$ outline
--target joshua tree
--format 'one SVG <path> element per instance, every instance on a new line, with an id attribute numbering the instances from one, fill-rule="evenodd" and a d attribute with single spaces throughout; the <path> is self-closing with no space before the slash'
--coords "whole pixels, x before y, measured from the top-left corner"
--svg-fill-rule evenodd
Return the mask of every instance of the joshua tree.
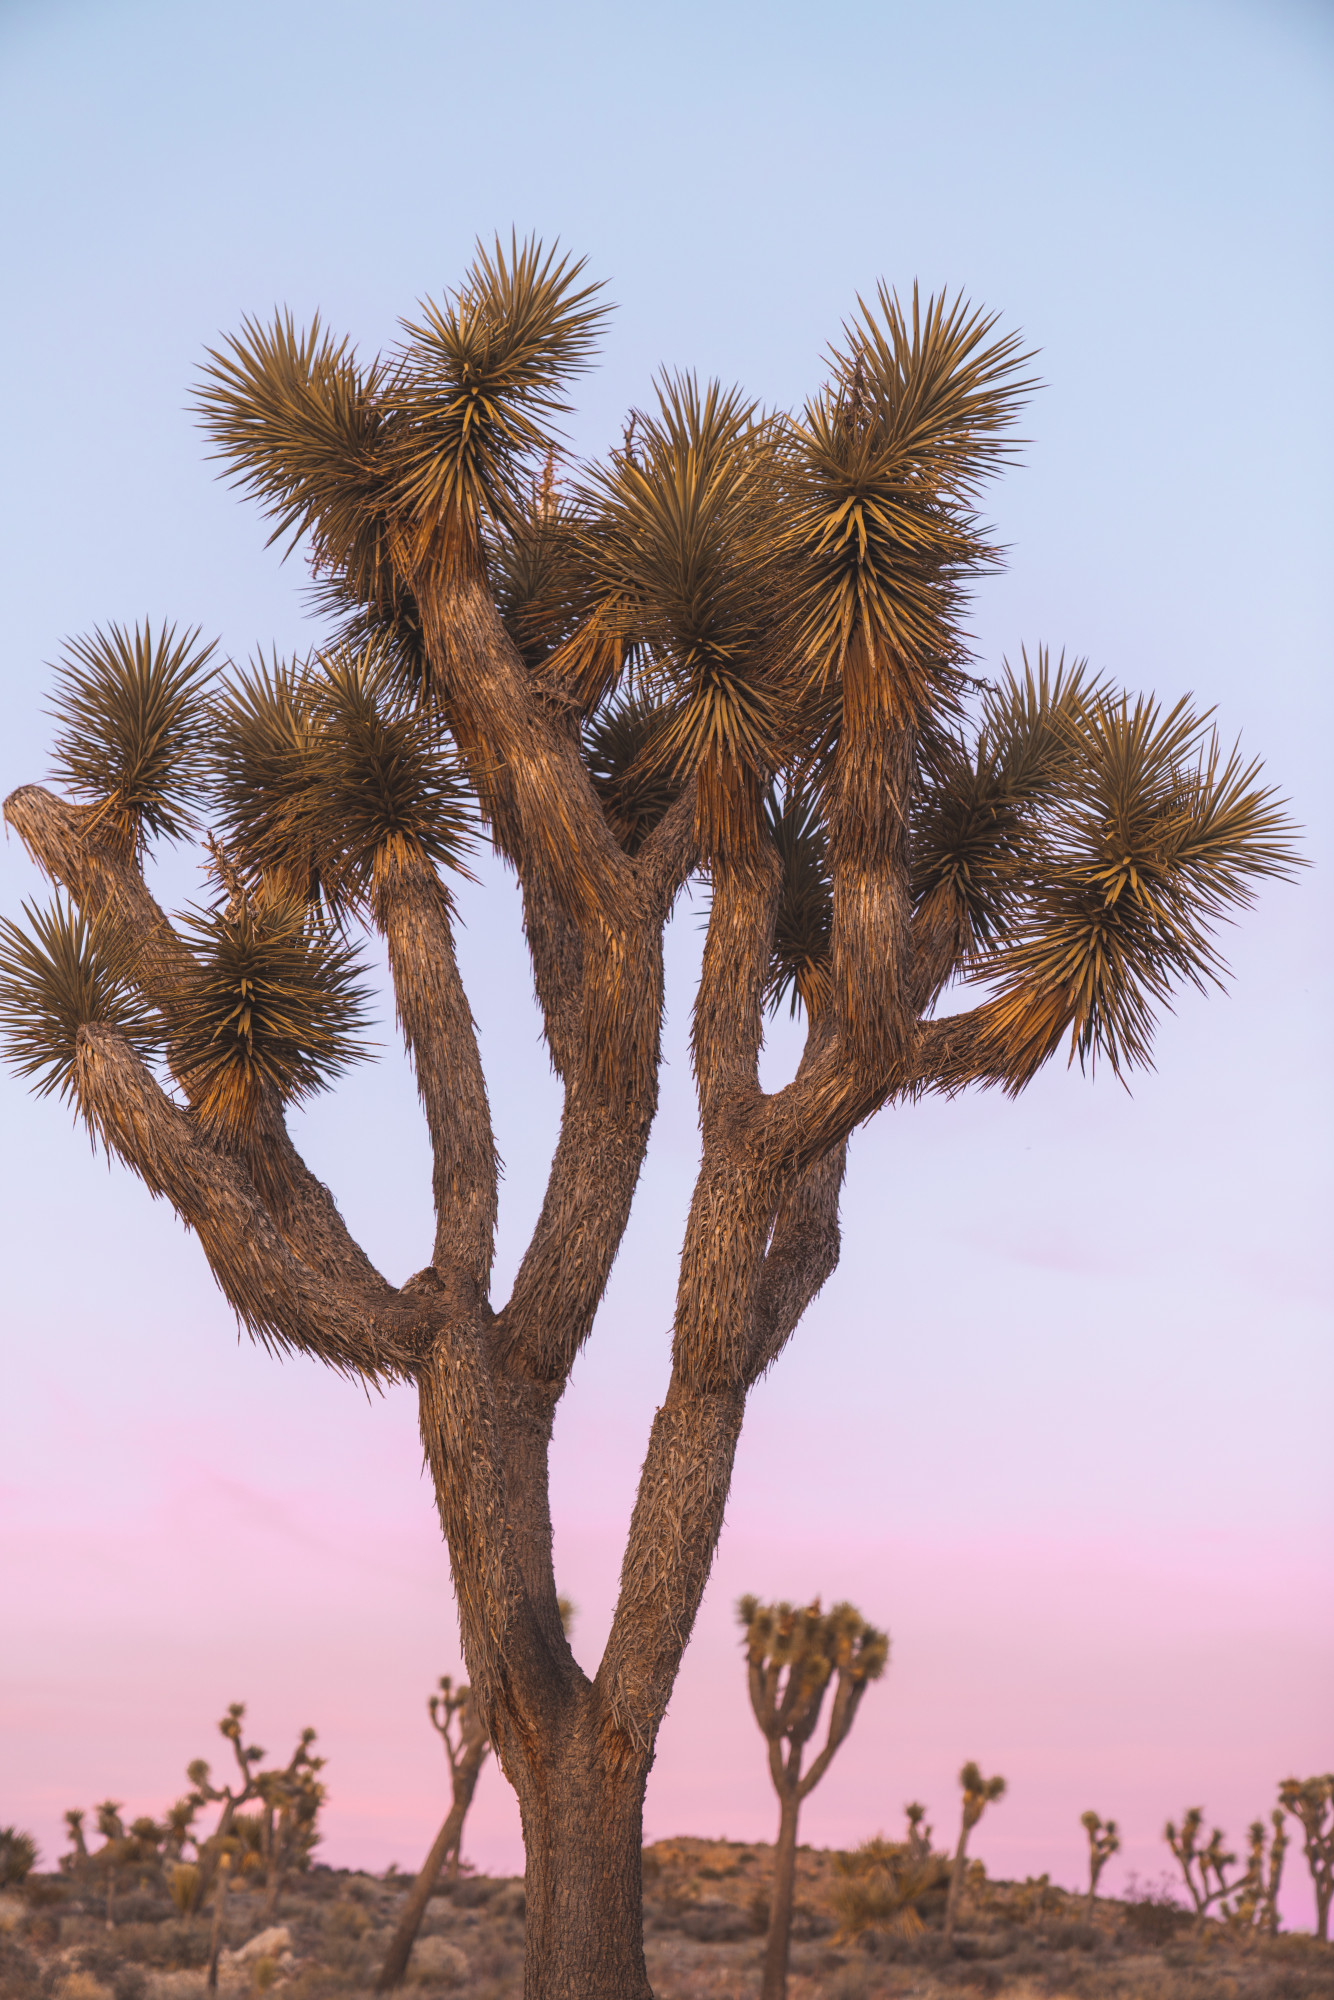
<path id="1" fill-rule="evenodd" d="M 424 304 L 394 352 L 366 363 L 317 325 L 248 322 L 206 364 L 198 407 L 221 464 L 310 559 L 334 637 L 307 659 L 212 678 L 213 653 L 192 635 L 112 628 L 72 643 L 56 682 L 58 795 L 33 785 L 11 795 L 5 816 L 62 893 L 1 934 L 0 1032 L 17 1067 L 72 1101 L 89 1128 L 193 1229 L 224 1293 L 255 1337 L 369 1381 L 414 1383 L 479 1715 L 521 1803 L 527 1850 L 527 1995 L 646 1996 L 641 1940 L 641 1800 L 658 1730 L 710 1570 L 749 1389 L 774 1362 L 837 1261 L 839 1199 L 849 1135 L 876 1111 L 975 1084 L 1017 1093 L 1060 1048 L 1121 1074 L 1148 1059 L 1154 1015 L 1180 984 L 1221 978 L 1213 927 L 1294 858 L 1280 804 L 1187 700 L 1164 709 L 1047 657 L 984 681 L 972 674 L 963 621 L 968 584 L 999 560 L 974 510 L 985 480 L 1014 455 L 1013 424 L 1030 385 L 1019 339 L 961 300 L 900 303 L 883 287 L 849 320 L 815 396 L 796 414 L 765 413 L 741 394 L 669 374 L 602 464 L 558 476 L 556 423 L 605 311 L 578 265 L 531 245 L 495 246 L 445 299 Z M 627 1224 L 658 1100 L 664 925 L 692 877 L 711 897 L 692 1038 L 703 1147 L 676 1287 L 671 1382 L 651 1429 L 607 1649 L 590 1679 L 565 1643 L 553 1579 L 546 1461 L 554 1412 L 590 1330 Z M 361 1011 L 348 929 L 363 920 L 382 935 L 433 1150 L 434 1238 L 425 1267 L 399 1286 L 376 1271 L 295 1149 L 283 1113 L 354 1059 Z M 566 1097 L 546 1198 L 509 1300 L 490 1299 L 498 1167 L 477 1038 L 455 959 L 449 878 L 475 824 L 517 875 L 546 1041 Z M 172 923 L 145 884 L 147 848 L 212 822 L 212 898 Z M 788 1001 L 806 1017 L 805 1051 L 790 1083 L 766 1093 L 757 1072 L 766 1006 Z M 955 1013 L 938 1004 L 956 982 L 982 981 L 985 997 Z"/>
<path id="2" fill-rule="evenodd" d="M 451 1773 L 451 1806 L 406 1902 L 376 1982 L 376 1991 L 387 1991 L 402 1981 L 425 1911 L 443 1868 L 448 1864 L 451 1876 L 457 1875 L 464 1823 L 490 1743 L 480 1713 L 467 1684 L 455 1687 L 450 1676 L 441 1677 L 439 1691 L 428 1698 L 430 1720 L 443 1741 Z"/>
<path id="3" fill-rule="evenodd" d="M 1198 1845 L 1203 1823 L 1203 1809 L 1196 1807 L 1186 1811 L 1179 1830 L 1173 1821 L 1166 1822 L 1164 1837 L 1180 1866 L 1200 1927 L 1215 1903 L 1221 1904 L 1241 1886 L 1227 1880 L 1227 1870 L 1235 1865 L 1237 1857 L 1226 1850 L 1221 1829 L 1213 1828 L 1207 1846 Z"/>
<path id="4" fill-rule="evenodd" d="M 1104 1823 L 1096 1812 L 1090 1810 L 1081 1815 L 1081 1823 L 1086 1830 L 1089 1846 L 1089 1884 L 1086 1901 L 1086 1919 L 1092 1920 L 1098 1883 L 1107 1862 L 1120 1849 L 1120 1839 L 1116 1822 L 1110 1819 Z"/>
<path id="5" fill-rule="evenodd" d="M 239 1786 L 213 1784 L 209 1763 L 202 1759 L 194 1760 L 186 1769 L 198 1806 L 220 1802 L 222 1809 L 212 1835 L 197 1844 L 197 1873 L 185 1913 L 193 1914 L 203 1906 L 223 1857 L 230 1857 L 233 1820 L 242 1807 L 261 1796 L 257 1767 L 265 1754 L 261 1747 L 244 1745 L 242 1727 L 246 1705 L 233 1702 L 218 1725 L 219 1732 L 231 1744 L 240 1779 Z"/>
<path id="6" fill-rule="evenodd" d="M 1280 1804 L 1298 1820 L 1303 1830 L 1304 1848 L 1315 1892 L 1317 1915 L 1317 1937 L 1328 1942 L 1331 1900 L 1334 1896 L 1334 1772 L 1301 1781 L 1293 1777 L 1282 1782 L 1279 1791 Z"/>
<path id="7" fill-rule="evenodd" d="M 960 1769 L 959 1780 L 963 1794 L 960 1832 L 951 1870 L 944 1925 L 945 1942 L 948 1946 L 952 1941 L 965 1874 L 967 1843 L 972 1830 L 980 1820 L 987 1806 L 1003 1797 L 1006 1790 L 1006 1780 L 1000 1776 L 984 1779 L 976 1762 L 970 1760 Z"/>
<path id="8" fill-rule="evenodd" d="M 326 1761 L 309 1753 L 317 1732 L 310 1727 L 302 1730 L 298 1744 L 286 1767 L 257 1773 L 258 1794 L 263 1803 L 262 1842 L 266 1875 L 266 1895 L 262 1921 L 270 1924 L 276 1914 L 280 1893 L 293 1869 L 305 1868 L 320 1837 L 317 1827 L 318 1815 L 327 1793 L 317 1774 Z"/>
<path id="9" fill-rule="evenodd" d="M 760 2000 L 785 2000 L 795 1877 L 798 1821 L 801 1803 L 824 1775 L 850 1730 L 868 1684 L 882 1676 L 889 1658 L 889 1637 L 867 1624 L 851 1604 L 840 1603 L 824 1614 L 818 1599 L 802 1609 L 783 1603 L 764 1605 L 748 1595 L 736 1607 L 745 1632 L 749 1692 L 754 1715 L 767 1740 L 770 1774 L 780 1801 L 780 1821 L 775 1850 L 773 1887 Z M 824 1745 L 804 1775 L 801 1766 L 832 1679 L 834 1690 Z"/>
<path id="10" fill-rule="evenodd" d="M 1231 1922 L 1239 1929 L 1252 1929 L 1274 1935 L 1279 1929 L 1278 1897 L 1288 1842 L 1285 1813 L 1280 1809 L 1271 1811 L 1269 1830 L 1262 1819 L 1252 1822 L 1248 1830 L 1248 1851 L 1246 1871 L 1236 1889 L 1234 1903 L 1228 1914 Z"/>

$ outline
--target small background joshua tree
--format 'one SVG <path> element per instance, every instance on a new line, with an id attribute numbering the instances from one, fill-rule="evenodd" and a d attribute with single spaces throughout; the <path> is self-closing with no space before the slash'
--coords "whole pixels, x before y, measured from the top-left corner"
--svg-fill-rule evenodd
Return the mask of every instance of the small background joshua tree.
<path id="1" fill-rule="evenodd" d="M 1230 1882 L 1226 1872 L 1235 1865 L 1237 1857 L 1225 1848 L 1225 1838 L 1220 1828 L 1213 1828 L 1207 1846 L 1199 1845 L 1203 1822 L 1203 1810 L 1197 1807 L 1185 1812 L 1179 1830 L 1173 1821 L 1168 1821 L 1164 1829 L 1164 1837 L 1178 1863 L 1197 1918 L 1197 1925 L 1201 1927 L 1214 1904 L 1222 1904 L 1241 1887 L 1240 1882 Z"/>
<path id="2" fill-rule="evenodd" d="M 984 1778 L 977 1763 L 970 1760 L 960 1769 L 959 1780 L 963 1795 L 960 1833 L 951 1871 L 944 1928 L 946 1946 L 952 1942 L 964 1878 L 967 1844 L 971 1832 L 982 1816 L 987 1805 L 1000 1799 L 1006 1791 L 1006 1780 L 999 1776 Z"/>
<path id="3" fill-rule="evenodd" d="M 1328 1941 L 1331 1901 L 1334 1896 L 1334 1772 L 1302 1780 L 1288 1778 L 1279 1787 L 1280 1805 L 1293 1815 L 1302 1826 L 1305 1852 L 1314 1887 L 1317 1910 L 1316 1934 L 1323 1941 Z"/>
<path id="4" fill-rule="evenodd" d="M 1089 1885 L 1086 1904 L 1087 1919 L 1092 1920 L 1098 1883 L 1107 1862 L 1120 1848 L 1120 1839 L 1116 1821 L 1109 1819 L 1104 1823 L 1096 1812 L 1089 1810 L 1080 1817 L 1087 1834 L 1089 1846 Z"/>
<path id="5" fill-rule="evenodd" d="M 452 1878 L 458 1873 L 464 1824 L 490 1744 L 487 1729 L 469 1685 L 455 1686 L 450 1676 L 442 1676 L 438 1691 L 428 1698 L 430 1720 L 444 1744 L 451 1774 L 451 1806 L 406 1901 L 374 1988 L 382 1993 L 401 1983 L 429 1900 L 446 1865 Z"/>
<path id="6" fill-rule="evenodd" d="M 1246 1871 L 1237 1889 L 1235 1902 L 1227 1915 L 1234 1929 L 1260 1931 L 1273 1936 L 1279 1930 L 1278 1898 L 1288 1841 L 1285 1813 L 1277 1808 L 1271 1812 L 1269 1830 L 1262 1819 L 1252 1822 L 1248 1830 L 1248 1851 Z"/>
<path id="7" fill-rule="evenodd" d="M 889 1656 L 889 1636 L 866 1623 L 853 1606 L 841 1602 L 824 1615 L 818 1600 L 799 1610 L 784 1602 L 768 1607 L 749 1595 L 738 1603 L 738 1616 L 745 1630 L 750 1698 L 757 1721 L 768 1742 L 770 1773 L 781 1804 L 761 2000 L 785 2000 L 800 1804 L 822 1777 L 850 1730 L 867 1684 L 883 1675 Z M 803 1777 L 802 1762 L 832 1679 L 835 1689 L 824 1746 Z"/>
<path id="8" fill-rule="evenodd" d="M 441 1676 L 438 1691 L 428 1698 L 429 1717 L 444 1745 L 451 1773 L 451 1806 L 409 1894 L 376 1981 L 376 1992 L 388 1991 L 402 1982 L 426 1909 L 443 1870 L 447 1867 L 451 1879 L 458 1875 L 464 1825 L 490 1745 L 488 1730 L 469 1685 L 455 1686 L 450 1676 Z M 576 1612 L 574 1602 L 561 1594 L 556 1601 L 564 1633 L 568 1639 Z"/>

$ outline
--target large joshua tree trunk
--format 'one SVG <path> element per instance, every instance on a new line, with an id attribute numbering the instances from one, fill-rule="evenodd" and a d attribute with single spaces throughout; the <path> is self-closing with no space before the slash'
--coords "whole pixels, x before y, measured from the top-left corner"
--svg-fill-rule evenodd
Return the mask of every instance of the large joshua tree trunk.
<path id="1" fill-rule="evenodd" d="M 525 2000 L 583 2000 L 583 1996 L 617 1996 L 617 2000 L 651 2000 L 642 1944 L 642 1808 L 648 1760 L 642 1755 L 629 1763 L 608 1754 L 608 1744 L 596 1724 L 596 1704 L 591 1699 L 577 1705 L 538 1768 L 518 1786 L 525 1843 L 526 1943 Z"/>

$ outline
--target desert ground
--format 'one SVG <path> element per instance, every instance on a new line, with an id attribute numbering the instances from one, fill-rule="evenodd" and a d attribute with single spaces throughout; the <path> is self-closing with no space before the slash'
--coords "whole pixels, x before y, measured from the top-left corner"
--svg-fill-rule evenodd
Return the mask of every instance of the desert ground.
<path id="1" fill-rule="evenodd" d="M 1334 1950 L 1301 1933 L 1267 1938 L 1235 1935 L 1216 1921 L 1202 1927 L 1158 1892 L 1128 1902 L 1099 1898 L 1090 1920 L 1083 1900 L 1044 1882 L 991 1882 L 973 1870 L 953 1951 L 945 1953 L 940 1910 L 924 1904 L 917 1936 L 870 1929 L 852 1938 L 839 1926 L 837 1858 L 809 1847 L 800 1853 L 790 2000 L 879 2000 L 879 1996 L 1003 1995 L 1037 2000 L 1334 2000 Z M 147 1879 L 119 1887 L 110 1927 L 100 1886 L 46 1873 L 0 1896 L 0 2000 L 205 2000 L 212 1926 L 209 1914 L 183 1921 L 161 1886 Z M 268 1993 L 286 2000 L 354 2000 L 369 1993 L 408 1882 L 402 1875 L 375 1876 L 316 1865 L 286 1890 L 272 1925 L 262 1924 L 263 1892 L 238 1885 L 229 1896 L 216 1987 L 225 2000 Z M 656 1843 L 645 1851 L 646 1955 L 657 2000 L 748 2000 L 757 1992 L 772 1852 L 764 1845 L 686 1838 Z M 455 1992 L 469 2000 L 518 2000 L 522 1987 L 524 1883 L 466 1873 L 433 1897 L 409 1973 L 408 2000 Z"/>

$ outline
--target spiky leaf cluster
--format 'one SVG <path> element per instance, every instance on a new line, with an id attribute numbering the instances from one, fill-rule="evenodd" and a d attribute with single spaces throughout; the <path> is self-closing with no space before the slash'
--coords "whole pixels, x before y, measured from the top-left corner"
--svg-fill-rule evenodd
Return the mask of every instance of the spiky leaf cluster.
<path id="1" fill-rule="evenodd" d="M 151 1055 L 160 1036 L 160 1024 L 133 984 L 122 939 L 113 921 L 105 916 L 90 917 L 58 896 L 48 908 L 22 905 L 27 928 L 0 917 L 0 1052 L 19 1075 L 30 1078 L 38 1096 L 57 1092 L 64 1101 L 77 1100 L 75 1074 L 79 1029 L 96 1024 L 117 1030 L 143 1060 Z"/>
<path id="2" fill-rule="evenodd" d="M 911 726 L 953 685 L 950 671 L 962 658 L 957 619 L 964 580 L 996 559 L 970 508 L 980 483 L 1015 450 L 1008 430 L 1031 383 L 1018 374 L 1025 360 L 1016 335 L 992 339 L 996 317 L 972 311 L 961 299 L 932 298 L 922 310 L 915 287 L 910 318 L 883 284 L 873 305 L 863 301 L 834 353 L 830 384 L 784 429 L 782 542 L 797 571 L 797 631 L 803 664 L 817 690 L 837 685 L 843 722 L 882 713 Z"/>
<path id="3" fill-rule="evenodd" d="M 1007 669 L 999 683 L 984 692 L 980 724 L 971 743 L 962 731 L 948 728 L 928 732 L 922 744 L 920 788 L 912 816 L 914 907 L 924 927 L 949 934 L 959 961 L 968 962 L 995 945 L 1007 933 L 1023 895 L 1041 866 L 1045 812 L 1078 760 L 1078 722 L 1093 689 L 1083 663 L 1052 665 L 1044 648 L 1033 667 L 1024 654 L 1020 674 Z"/>
<path id="4" fill-rule="evenodd" d="M 275 523 L 273 539 L 308 537 L 316 571 L 340 580 L 352 602 L 387 609 L 414 563 L 429 556 L 479 571 L 485 535 L 514 523 L 533 471 L 552 447 L 551 420 L 565 410 L 563 383 L 586 366 L 606 310 L 595 302 L 599 287 L 578 284 L 583 264 L 516 237 L 509 246 L 481 247 L 459 289 L 440 302 L 424 301 L 397 354 L 362 368 L 348 342 L 335 343 L 314 320 L 304 333 L 284 314 L 267 327 L 251 320 L 211 358 L 198 387 L 198 409 L 219 456 Z"/>
<path id="5" fill-rule="evenodd" d="M 661 753 L 661 738 L 668 719 L 663 708 L 644 698 L 626 694 L 600 710 L 584 734 L 583 757 L 613 836 L 633 856 L 679 795 L 682 786 Z"/>
<path id="6" fill-rule="evenodd" d="M 404 419 L 395 450 L 395 499 L 420 535 L 442 537 L 446 557 L 478 554 L 487 527 L 505 528 L 516 520 L 533 463 L 546 457 L 553 443 L 551 420 L 567 411 L 563 384 L 587 367 L 608 308 L 595 302 L 601 285 L 579 285 L 586 262 L 544 251 L 536 239 L 512 240 L 508 254 L 498 238 L 490 252 L 481 245 L 461 287 L 442 302 L 423 301 L 420 321 L 405 323 L 406 340 L 394 389 L 394 404 Z"/>
<path id="7" fill-rule="evenodd" d="M 787 996 L 790 1013 L 795 1015 L 800 1005 L 813 1020 L 828 1001 L 831 989 L 832 887 L 828 869 L 827 844 L 818 800 L 794 787 L 781 797 L 772 790 L 766 803 L 766 827 L 783 870 L 766 998 L 775 1013 Z"/>
<path id="8" fill-rule="evenodd" d="M 1234 907 L 1248 904 L 1256 880 L 1289 874 L 1294 864 L 1289 822 L 1273 790 L 1259 784 L 1259 766 L 1223 750 L 1208 720 L 1183 699 L 1165 713 L 1154 700 L 1101 694 L 1079 704 L 1071 758 L 1041 812 L 1041 849 L 1022 903 L 985 968 L 1002 983 L 993 1014 L 1015 1088 L 1027 1080 L 1067 1036 L 1082 1065 L 1103 1056 L 1116 1071 L 1150 1061 L 1154 1011 L 1170 1004 L 1177 984 L 1219 982 L 1225 969 L 1212 932 Z"/>
<path id="9" fill-rule="evenodd" d="M 259 666 L 234 678 L 216 702 L 213 746 L 214 786 L 223 814 L 229 852 L 252 877 L 280 881 L 306 902 L 320 901 L 334 915 L 367 908 L 380 870 L 410 858 L 461 869 L 471 827 L 466 785 L 433 711 L 405 693 L 397 659 L 381 640 L 358 646 L 337 646 L 296 667 Z"/>
<path id="10" fill-rule="evenodd" d="M 198 628 L 180 634 L 164 622 L 155 637 L 150 623 L 131 631 L 116 624 L 67 643 L 64 660 L 56 667 L 53 712 L 61 726 L 54 745 L 53 773 L 75 796 L 101 807 L 110 837 L 136 852 L 147 837 L 177 838 L 191 831 L 202 773 L 201 719 L 214 644 L 201 645 Z"/>
<path id="11" fill-rule="evenodd" d="M 786 1698 L 782 1707 L 795 1709 L 838 1672 L 855 1681 L 870 1682 L 880 1678 L 889 1662 L 889 1635 L 870 1625 L 850 1603 L 840 1602 L 824 1613 L 818 1599 L 806 1606 L 795 1607 L 785 1601 L 766 1605 L 752 1595 L 738 1601 L 737 1616 L 743 1627 L 748 1662 L 754 1667 L 787 1669 L 789 1690 L 799 1688 L 802 1694 Z"/>
<path id="12" fill-rule="evenodd" d="M 274 523 L 270 542 L 308 537 L 315 570 L 349 578 L 360 602 L 379 602 L 394 586 L 390 541 L 392 510 L 391 444 L 397 421 L 392 400 L 393 369 L 378 360 L 363 370 L 350 343 L 327 335 L 316 314 L 308 329 L 299 332 L 290 313 L 282 313 L 268 326 L 247 317 L 239 334 L 211 353 L 198 387 L 198 408 L 208 434 L 240 490 L 256 500 Z"/>
<path id="13" fill-rule="evenodd" d="M 191 911 L 181 919 L 193 970 L 172 995 L 168 1021 L 168 1045 L 173 1071 L 185 1081 L 200 1116 L 221 1133 L 244 1141 L 253 1130 L 263 1102 L 270 1094 L 282 1103 L 298 1101 L 325 1087 L 365 1053 L 358 1036 L 366 1018 L 356 953 L 315 921 L 304 899 L 268 883 L 252 894 L 233 895 L 227 907 Z"/>
<path id="14" fill-rule="evenodd" d="M 779 769 L 791 753 L 791 670 L 777 639 L 782 607 L 773 576 L 773 430 L 738 393 L 688 376 L 663 375 L 658 383 L 656 413 L 637 412 L 632 437 L 590 481 L 582 494 L 591 520 L 582 541 L 594 579 L 598 637 L 620 633 L 639 653 L 639 680 L 665 714 L 657 755 L 678 780 L 697 776 L 701 829 L 707 848 L 744 847 L 755 831 L 761 782 Z"/>

